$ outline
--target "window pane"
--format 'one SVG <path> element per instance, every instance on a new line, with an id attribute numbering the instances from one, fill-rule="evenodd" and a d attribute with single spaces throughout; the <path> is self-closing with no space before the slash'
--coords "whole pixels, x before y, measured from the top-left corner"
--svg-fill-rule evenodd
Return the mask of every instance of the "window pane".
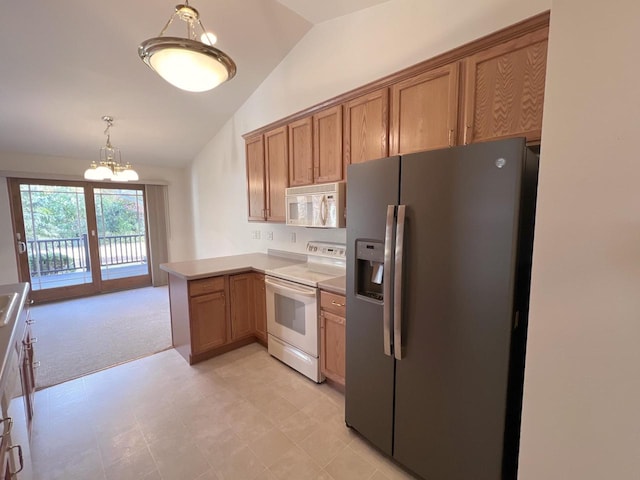
<path id="1" fill-rule="evenodd" d="M 92 282 L 90 267 L 84 189 L 80 187 L 28 184 L 21 184 L 20 189 L 32 289 L 37 290 L 83 284 Z"/>
<path id="2" fill-rule="evenodd" d="M 132 189 L 114 189 L 101 188 L 94 189 L 102 281 L 148 274 L 146 232 L 143 191 Z"/>

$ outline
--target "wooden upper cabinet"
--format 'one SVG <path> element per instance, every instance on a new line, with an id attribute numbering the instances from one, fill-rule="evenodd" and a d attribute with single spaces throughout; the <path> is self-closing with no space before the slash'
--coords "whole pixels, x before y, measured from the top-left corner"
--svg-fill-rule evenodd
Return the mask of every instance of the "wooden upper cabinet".
<path id="1" fill-rule="evenodd" d="M 286 218 L 285 190 L 288 186 L 288 152 L 287 127 L 283 126 L 270 131 L 264 134 L 265 149 L 266 189 L 266 220 L 276 222 L 285 222 Z"/>
<path id="2" fill-rule="evenodd" d="M 390 145 L 390 154 L 394 155 L 441 148 L 455 145 L 456 140 L 459 88 L 459 63 L 455 63 L 435 69 L 397 83 L 391 86 Z"/>
<path id="3" fill-rule="evenodd" d="M 314 180 L 313 175 L 313 118 L 310 116 L 288 124 L 289 146 L 289 186 L 299 186 L 312 184 Z"/>
<path id="4" fill-rule="evenodd" d="M 313 116 L 314 130 L 314 183 L 322 183 L 338 181 L 342 180 L 343 176 L 342 135 L 343 130 L 342 125 L 342 106 L 338 105 L 322 111 Z"/>
<path id="5" fill-rule="evenodd" d="M 263 135 L 257 135 L 257 136 L 247 139 L 245 148 L 246 152 L 246 157 L 248 200 L 248 220 L 264 220 L 266 207 L 265 200 L 265 174 L 264 151 Z"/>
<path id="6" fill-rule="evenodd" d="M 517 136 L 525 136 L 529 142 L 540 140 L 541 134 L 546 68 L 548 27 L 534 32 L 480 52 L 468 58 L 466 65 L 464 132 L 464 144 Z"/>
<path id="7" fill-rule="evenodd" d="M 347 165 L 359 163 L 388 156 L 388 117 L 389 95 L 387 87 L 354 99 L 344 104 L 344 125 L 343 142 L 345 173 Z"/>

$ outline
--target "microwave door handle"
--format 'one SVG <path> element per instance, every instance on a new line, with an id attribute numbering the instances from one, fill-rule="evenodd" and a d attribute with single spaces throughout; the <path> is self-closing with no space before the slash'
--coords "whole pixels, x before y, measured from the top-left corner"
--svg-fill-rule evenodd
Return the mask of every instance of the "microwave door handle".
<path id="1" fill-rule="evenodd" d="M 392 356 L 391 347 L 391 330 L 392 308 L 392 277 L 393 247 L 394 217 L 395 219 L 395 205 L 388 205 L 387 209 L 385 235 L 384 252 L 383 279 L 383 344 L 384 354 L 391 357 Z"/>
<path id="2" fill-rule="evenodd" d="M 320 210 L 321 222 L 324 227 L 326 225 L 327 215 L 327 200 L 326 195 L 323 195 L 320 208 Z"/>

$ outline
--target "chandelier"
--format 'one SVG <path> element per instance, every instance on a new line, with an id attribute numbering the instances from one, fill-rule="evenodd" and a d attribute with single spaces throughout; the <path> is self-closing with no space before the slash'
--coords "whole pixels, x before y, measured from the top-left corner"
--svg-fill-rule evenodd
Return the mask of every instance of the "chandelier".
<path id="1" fill-rule="evenodd" d="M 176 5 L 174 12 L 158 36 L 142 42 L 138 48 L 138 54 L 145 63 L 169 83 L 180 89 L 193 92 L 201 92 L 209 90 L 234 77 L 236 70 L 236 65 L 228 55 L 213 46 L 217 39 L 215 35 L 206 31 L 199 17 L 199 12 L 185 0 L 185 4 Z M 187 38 L 169 36 L 163 37 L 166 30 L 171 25 L 176 17 L 187 24 Z M 201 32 L 198 40 L 196 29 Z"/>
<path id="2" fill-rule="evenodd" d="M 104 133 L 107 136 L 106 145 L 100 148 L 100 157 L 99 162 L 92 161 L 89 168 L 84 173 L 84 178 L 88 180 L 108 180 L 120 182 L 135 181 L 140 180 L 137 173 L 128 162 L 123 164 L 121 160 L 121 150 L 112 146 L 110 138 L 110 130 L 113 125 L 113 118 L 110 116 L 103 116 L 102 120 L 106 122 L 107 126 Z"/>

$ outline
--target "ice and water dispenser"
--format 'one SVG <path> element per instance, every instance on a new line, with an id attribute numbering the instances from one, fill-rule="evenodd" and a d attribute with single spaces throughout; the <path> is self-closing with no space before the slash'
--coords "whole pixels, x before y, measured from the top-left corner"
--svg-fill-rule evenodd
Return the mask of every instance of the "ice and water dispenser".
<path id="1" fill-rule="evenodd" d="M 362 241 L 358 240 L 356 243 L 356 257 L 357 261 L 356 272 L 356 294 L 360 296 L 379 301 L 383 301 L 384 261 L 384 242 Z"/>

